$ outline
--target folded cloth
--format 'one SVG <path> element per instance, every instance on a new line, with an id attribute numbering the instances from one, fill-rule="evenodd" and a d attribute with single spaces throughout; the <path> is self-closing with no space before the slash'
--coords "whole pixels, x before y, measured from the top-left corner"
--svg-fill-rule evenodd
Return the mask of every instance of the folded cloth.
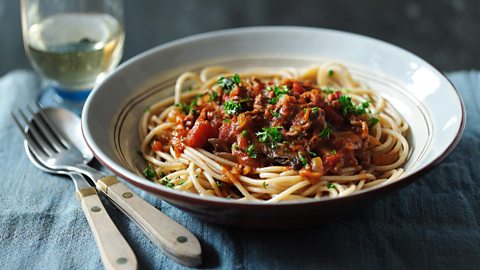
<path id="1" fill-rule="evenodd" d="M 480 188 L 478 160 L 480 156 L 480 72 L 455 72 L 448 75 L 464 99 L 468 116 L 465 133 L 457 149 L 437 168 L 411 185 L 341 220 L 310 228 L 281 231 L 254 231 L 224 227 L 204 222 L 134 187 L 132 189 L 166 214 L 185 226 L 197 236 L 202 244 L 204 255 L 204 268 L 225 269 L 453 269 L 477 269 L 480 261 Z M 25 71 L 13 71 L 0 79 L 0 201 L 0 253 L 1 269 L 102 269 L 99 253 L 85 218 L 74 196 L 74 186 L 67 178 L 43 173 L 31 164 L 24 153 L 21 136 L 10 118 L 10 111 L 34 102 L 40 88 L 40 81 L 33 73 Z M 112 218 L 136 253 L 141 269 L 182 269 L 186 268 L 173 262 L 148 240 L 136 226 L 105 200 L 105 204 Z"/>

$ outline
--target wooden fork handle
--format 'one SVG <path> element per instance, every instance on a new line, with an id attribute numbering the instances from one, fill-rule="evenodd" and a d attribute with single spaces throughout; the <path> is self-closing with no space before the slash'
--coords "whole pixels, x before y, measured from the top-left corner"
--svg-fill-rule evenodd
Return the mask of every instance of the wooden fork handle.
<path id="1" fill-rule="evenodd" d="M 149 237 L 164 253 L 175 261 L 186 266 L 195 267 L 201 265 L 201 247 L 197 238 L 183 226 L 161 212 L 136 194 L 114 176 L 108 176 L 97 181 L 97 187 L 109 197 L 122 210 L 142 227 L 147 233 Z"/>
<path id="2" fill-rule="evenodd" d="M 94 187 L 79 189 L 76 194 L 84 212 L 100 252 L 102 261 L 106 269 L 110 270 L 117 269 L 130 270 L 137 269 L 137 261 L 134 252 L 117 228 L 106 211 Z"/>

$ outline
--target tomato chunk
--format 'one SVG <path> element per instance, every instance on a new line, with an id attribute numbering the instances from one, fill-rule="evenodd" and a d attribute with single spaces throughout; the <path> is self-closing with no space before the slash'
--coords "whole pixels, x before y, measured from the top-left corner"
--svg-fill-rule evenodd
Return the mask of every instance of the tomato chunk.
<path id="1" fill-rule="evenodd" d="M 292 86 L 293 90 L 293 92 L 295 95 L 299 95 L 303 94 L 306 90 L 299 82 L 294 82 Z"/>
<path id="2" fill-rule="evenodd" d="M 151 145 L 151 149 L 154 151 L 161 151 L 162 149 L 162 144 L 159 142 L 161 141 L 155 140 L 153 141 L 152 141 Z"/>
<path id="3" fill-rule="evenodd" d="M 197 120 L 194 125 L 192 129 L 189 131 L 185 140 L 185 144 L 191 147 L 202 147 L 207 143 L 208 139 L 218 137 L 218 130 L 211 126 L 209 122 L 204 120 Z"/>

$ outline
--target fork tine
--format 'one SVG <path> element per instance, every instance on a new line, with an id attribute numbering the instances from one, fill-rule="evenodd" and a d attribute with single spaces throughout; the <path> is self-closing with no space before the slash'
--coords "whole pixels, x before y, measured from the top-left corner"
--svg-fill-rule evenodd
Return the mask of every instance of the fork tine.
<path id="1" fill-rule="evenodd" d="M 32 119 L 31 122 L 38 127 L 40 131 L 44 137 L 53 148 L 58 152 L 59 152 L 65 147 L 63 144 L 54 133 L 52 133 L 51 129 L 49 129 L 40 115 L 41 109 L 40 111 L 39 109 L 37 114 L 34 112 L 30 106 L 27 106 L 27 108 L 32 115 Z"/>
<path id="2" fill-rule="evenodd" d="M 32 150 L 33 154 L 37 156 L 37 157 L 46 158 L 46 156 L 49 153 L 45 153 L 35 140 L 32 139 L 30 135 L 27 131 L 27 127 L 20 124 L 20 122 L 13 112 L 11 112 L 11 115 L 16 125 L 20 131 L 22 135 L 27 141 L 29 145 L 29 148 Z"/>
<path id="3" fill-rule="evenodd" d="M 35 124 L 30 124 L 29 126 L 29 120 L 21 109 L 18 109 L 19 113 L 28 127 L 29 127 L 30 134 L 33 140 L 37 142 L 39 147 L 48 155 L 52 155 L 56 153 L 54 148 L 46 141 L 45 140 L 42 134 L 40 133 Z M 26 134 L 25 131 L 24 134 Z"/>
<path id="4" fill-rule="evenodd" d="M 64 138 L 61 134 L 50 121 L 46 115 L 45 114 L 42 107 L 37 103 L 35 103 L 35 104 L 37 108 L 38 115 L 39 115 L 41 120 L 44 124 L 44 128 L 50 131 L 52 131 L 48 133 L 57 139 L 56 140 L 62 144 L 67 149 L 71 147 L 71 146 L 67 139 Z"/>

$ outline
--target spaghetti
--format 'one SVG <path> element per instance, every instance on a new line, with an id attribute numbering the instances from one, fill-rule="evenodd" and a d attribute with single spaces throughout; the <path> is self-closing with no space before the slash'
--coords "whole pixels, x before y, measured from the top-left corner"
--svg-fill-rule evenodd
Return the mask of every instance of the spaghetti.
<path id="1" fill-rule="evenodd" d="M 303 72 L 293 69 L 274 71 L 261 71 L 235 74 L 221 67 L 205 67 L 200 73 L 186 72 L 178 77 L 175 87 L 175 96 L 152 105 L 144 114 L 140 123 L 141 152 L 148 165 L 143 174 L 151 180 L 177 190 L 196 193 L 202 196 L 213 196 L 243 200 L 257 200 L 272 202 L 313 198 L 346 196 L 358 191 L 393 182 L 403 174 L 402 166 L 407 158 L 409 146 L 405 136 L 408 126 L 390 104 L 374 91 L 354 80 L 346 67 L 337 63 L 327 63 L 319 67 L 311 67 Z"/>

